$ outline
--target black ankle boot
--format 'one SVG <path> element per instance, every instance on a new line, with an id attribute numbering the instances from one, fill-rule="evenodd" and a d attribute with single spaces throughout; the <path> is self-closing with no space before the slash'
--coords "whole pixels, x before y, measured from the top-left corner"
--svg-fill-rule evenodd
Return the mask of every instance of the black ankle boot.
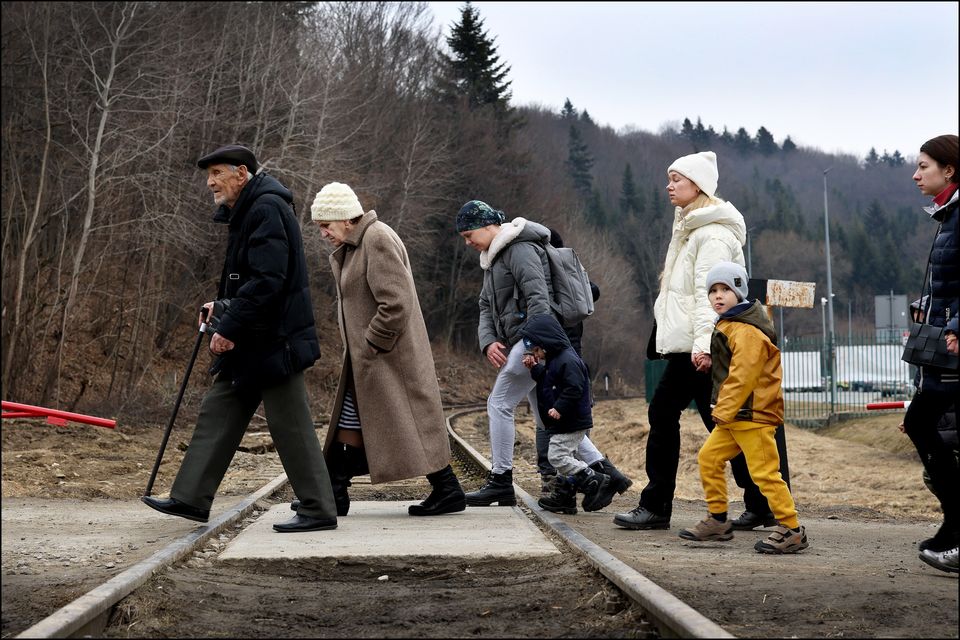
<path id="1" fill-rule="evenodd" d="M 350 498 L 347 490 L 352 485 L 351 481 L 352 477 L 369 473 L 364 449 L 340 442 L 334 442 L 329 453 L 329 459 L 328 468 L 338 516 L 347 516 L 350 505 Z"/>
<path id="2" fill-rule="evenodd" d="M 576 487 L 565 476 L 558 474 L 555 479 L 550 493 L 541 497 L 538 501 L 538 505 L 545 510 L 557 513 L 572 515 L 577 514 Z"/>
<path id="3" fill-rule="evenodd" d="M 466 505 L 471 506 L 489 506 L 496 501 L 501 506 L 516 506 L 516 500 L 512 478 L 512 468 L 499 474 L 489 473 L 485 484 L 477 491 L 465 493 Z"/>
<path id="4" fill-rule="evenodd" d="M 465 495 L 459 482 L 450 465 L 426 476 L 432 487 L 432 491 L 426 499 L 418 505 L 412 505 L 408 507 L 408 514 L 412 516 L 429 516 L 464 511 L 466 506 Z"/>
<path id="5" fill-rule="evenodd" d="M 623 494 L 634 482 L 617 469 L 607 458 L 604 458 L 590 465 L 591 469 L 598 473 L 602 473 L 610 476 L 613 489 L 619 494 Z"/>
<path id="6" fill-rule="evenodd" d="M 585 511 L 597 511 L 611 504 L 615 491 L 608 475 L 601 473 L 597 473 L 588 467 L 574 475 L 577 490 L 584 493 L 582 506 Z"/>

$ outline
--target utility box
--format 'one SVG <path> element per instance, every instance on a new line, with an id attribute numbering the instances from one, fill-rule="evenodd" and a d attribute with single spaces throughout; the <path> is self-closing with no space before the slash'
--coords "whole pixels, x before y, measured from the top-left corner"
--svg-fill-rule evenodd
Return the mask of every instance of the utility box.
<path id="1" fill-rule="evenodd" d="M 881 295 L 875 296 L 875 328 L 878 341 L 882 344 L 900 344 L 903 333 L 909 330 L 909 322 L 907 296 L 903 294 L 895 295 L 892 291 L 887 295 Z"/>

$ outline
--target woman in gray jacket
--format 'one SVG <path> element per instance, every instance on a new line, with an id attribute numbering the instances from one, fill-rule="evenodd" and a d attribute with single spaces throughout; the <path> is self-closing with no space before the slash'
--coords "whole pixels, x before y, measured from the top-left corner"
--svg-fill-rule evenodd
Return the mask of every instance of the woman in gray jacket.
<path id="1" fill-rule="evenodd" d="M 478 200 L 470 200 L 460 210 L 457 217 L 457 230 L 468 246 L 480 252 L 480 265 L 484 272 L 483 288 L 480 294 L 478 335 L 480 348 L 490 364 L 500 370 L 487 401 L 492 462 L 492 468 L 484 487 L 466 494 L 467 506 L 490 506 L 495 502 L 502 506 L 516 505 L 512 474 L 512 465 L 515 430 L 514 412 L 521 399 L 527 398 L 539 430 L 544 428 L 539 418 L 534 380 L 522 363 L 523 347 L 520 331 L 532 316 L 554 313 L 550 304 L 551 287 L 547 275 L 549 271 L 545 245 L 550 241 L 550 232 L 545 226 L 519 217 L 507 223 L 503 213 Z M 588 438 L 584 438 L 578 451 L 580 458 L 595 470 L 609 475 L 620 494 L 631 484 L 599 451 Z"/>

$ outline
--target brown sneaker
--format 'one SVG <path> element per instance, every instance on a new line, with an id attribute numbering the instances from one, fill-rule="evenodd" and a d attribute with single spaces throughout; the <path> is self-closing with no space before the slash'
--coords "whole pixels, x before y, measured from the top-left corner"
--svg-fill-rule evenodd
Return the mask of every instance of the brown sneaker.
<path id="1" fill-rule="evenodd" d="M 800 526 L 798 532 L 778 524 L 766 539 L 758 541 L 755 545 L 755 550 L 760 553 L 773 554 L 780 554 L 795 553 L 807 548 L 809 546 L 804 526 Z"/>
<path id="2" fill-rule="evenodd" d="M 709 515 L 705 519 L 700 522 L 691 530 L 684 529 L 679 532 L 679 537 L 687 540 L 702 541 L 726 541 L 730 540 L 734 537 L 732 525 L 729 521 L 721 522 Z"/>

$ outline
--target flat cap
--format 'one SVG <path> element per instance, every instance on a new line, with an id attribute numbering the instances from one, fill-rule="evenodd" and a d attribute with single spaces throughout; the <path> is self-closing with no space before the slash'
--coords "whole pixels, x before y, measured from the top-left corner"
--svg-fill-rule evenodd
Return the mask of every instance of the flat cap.
<path id="1" fill-rule="evenodd" d="M 227 145 L 221 147 L 210 153 L 200 158 L 197 163 L 199 168 L 204 169 L 213 164 L 228 164 L 236 166 L 245 165 L 251 174 L 255 174 L 258 168 L 258 164 L 255 154 L 249 149 L 240 145 Z"/>

